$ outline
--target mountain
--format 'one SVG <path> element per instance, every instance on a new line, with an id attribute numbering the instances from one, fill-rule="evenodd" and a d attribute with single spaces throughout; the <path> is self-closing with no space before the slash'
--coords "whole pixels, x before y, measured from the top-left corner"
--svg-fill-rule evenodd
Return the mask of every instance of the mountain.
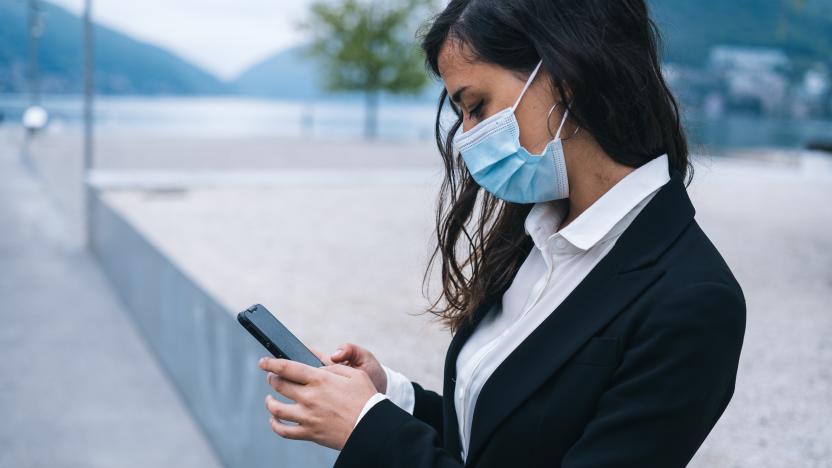
<path id="1" fill-rule="evenodd" d="M 302 100 L 336 99 L 364 99 L 363 94 L 358 92 L 333 94 L 323 88 L 320 68 L 315 59 L 306 55 L 307 45 L 300 45 L 278 52 L 244 71 L 230 83 L 233 91 L 239 94 L 280 99 Z M 381 100 L 387 103 L 435 100 L 439 93 L 441 85 L 430 83 L 423 92 L 415 96 L 405 96 L 382 93 Z"/>
<path id="2" fill-rule="evenodd" d="M 310 99 L 316 99 L 322 97 L 325 93 L 322 89 L 319 68 L 315 62 L 305 56 L 306 45 L 292 47 L 277 53 L 256 64 L 245 71 L 232 81 L 231 85 L 235 92 L 247 95 L 275 98 Z"/>
<path id="3" fill-rule="evenodd" d="M 130 38 L 112 29 L 95 24 L 95 85 L 98 92 L 104 94 L 213 94 L 225 92 L 227 87 L 212 75 L 162 48 Z M 39 49 L 39 62 L 43 93 L 80 93 L 82 89 L 82 31 L 83 25 L 81 19 L 64 9 L 42 1 L 44 27 Z M 28 58 L 27 29 L 27 2 L 23 0 L 0 0 L 0 92 L 12 93 L 26 91 L 26 65 Z"/>
<path id="4" fill-rule="evenodd" d="M 832 3 L 828 0 L 696 0 L 650 0 L 654 19 L 659 26 L 666 41 L 666 60 L 699 67 L 706 62 L 711 47 L 720 44 L 743 46 L 780 48 L 800 67 L 816 61 L 828 61 L 832 55 Z"/>
<path id="5" fill-rule="evenodd" d="M 665 60 L 697 67 L 706 63 L 711 47 L 715 45 L 774 47 L 784 50 L 800 69 L 815 61 L 829 61 L 832 56 L 832 0 L 649 0 L 655 19 L 665 38 Z M 247 70 L 230 83 L 223 83 L 204 70 L 159 47 L 133 39 L 107 27 L 96 25 L 94 30 L 96 59 L 96 90 L 104 94 L 213 94 L 229 92 L 266 97 L 294 99 L 319 99 L 329 95 L 321 86 L 319 69 L 313 60 L 306 57 L 303 45 L 282 51 Z M 82 24 L 79 18 L 62 8 L 43 2 L 45 27 L 39 50 L 43 92 L 49 93 L 79 93 L 82 88 Z M 0 93 L 26 91 L 27 33 L 26 0 L 0 0 Z M 437 86 L 433 85 L 416 99 L 435 99 Z M 398 99 L 385 95 L 385 101 Z"/>

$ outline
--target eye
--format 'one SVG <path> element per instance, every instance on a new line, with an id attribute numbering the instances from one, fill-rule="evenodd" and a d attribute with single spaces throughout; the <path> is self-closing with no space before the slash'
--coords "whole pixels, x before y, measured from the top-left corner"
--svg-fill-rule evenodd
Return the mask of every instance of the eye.
<path id="1" fill-rule="evenodd" d="M 462 118 L 463 117 L 463 113 L 459 106 L 454 103 L 452 102 L 454 101 L 447 100 L 448 103 L 454 113 L 458 118 Z"/>
<path id="2" fill-rule="evenodd" d="M 484 106 L 484 100 L 481 100 L 474 108 L 470 110 L 469 114 L 469 118 L 478 119 L 482 118 L 482 113 Z"/>

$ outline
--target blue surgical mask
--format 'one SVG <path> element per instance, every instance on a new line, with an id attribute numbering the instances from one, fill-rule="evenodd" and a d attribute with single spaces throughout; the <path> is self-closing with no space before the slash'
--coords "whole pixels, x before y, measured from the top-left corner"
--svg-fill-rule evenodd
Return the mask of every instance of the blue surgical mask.
<path id="1" fill-rule="evenodd" d="M 467 168 L 476 182 L 483 188 L 499 199 L 516 203 L 534 203 L 568 198 L 568 186 L 566 166 L 560 134 L 568 114 L 568 108 L 564 113 L 563 118 L 553 140 L 549 142 L 541 155 L 534 155 L 521 146 L 519 138 L 520 134 L 519 126 L 515 114 L 516 109 L 541 67 L 542 60 L 530 76 L 514 105 L 488 118 L 466 132 L 457 133 L 454 138 L 454 144 L 460 152 Z"/>

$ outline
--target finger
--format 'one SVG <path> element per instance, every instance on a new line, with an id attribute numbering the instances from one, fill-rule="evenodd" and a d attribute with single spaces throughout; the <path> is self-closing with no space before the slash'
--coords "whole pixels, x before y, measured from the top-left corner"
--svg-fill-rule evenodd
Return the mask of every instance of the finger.
<path id="1" fill-rule="evenodd" d="M 302 408 L 297 403 L 284 403 L 275 398 L 271 395 L 267 395 L 266 400 L 266 406 L 269 413 L 279 420 L 285 420 L 299 423 L 305 419 Z"/>
<path id="2" fill-rule="evenodd" d="M 330 356 L 334 363 L 341 363 L 345 361 L 357 361 L 359 352 L 357 346 L 350 343 L 345 343 L 340 345 L 339 345 L 337 350 Z"/>
<path id="3" fill-rule="evenodd" d="M 298 401 L 303 398 L 303 394 L 305 386 L 287 379 L 284 379 L 277 375 L 270 372 L 267 375 L 267 383 L 277 392 L 294 401 Z"/>
<path id="4" fill-rule="evenodd" d="M 261 358 L 259 365 L 261 369 L 274 373 L 283 378 L 302 384 L 307 384 L 314 379 L 319 369 L 297 362 L 285 359 L 273 358 Z"/>
<path id="5" fill-rule="evenodd" d="M 309 347 L 310 351 L 325 365 L 331 365 L 335 363 L 327 356 L 326 356 L 315 348 Z"/>
<path id="6" fill-rule="evenodd" d="M 359 370 L 340 364 L 334 364 L 336 365 L 328 366 L 324 367 L 323 369 L 333 373 L 344 377 L 351 378 L 355 375 L 355 372 L 360 372 Z"/>
<path id="7" fill-rule="evenodd" d="M 296 425 L 289 425 L 281 423 L 272 416 L 270 418 L 270 424 L 273 431 L 282 438 L 296 440 L 307 440 L 306 433 L 306 429 L 304 426 Z"/>

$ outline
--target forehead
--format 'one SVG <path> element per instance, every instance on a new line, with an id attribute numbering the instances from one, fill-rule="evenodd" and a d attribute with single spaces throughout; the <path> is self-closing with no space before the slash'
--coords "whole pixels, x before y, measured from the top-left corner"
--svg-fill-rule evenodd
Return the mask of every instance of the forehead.
<path id="1" fill-rule="evenodd" d="M 517 80 L 526 80 L 520 74 L 502 67 L 498 65 L 480 60 L 467 44 L 457 39 L 449 38 L 442 47 L 437 58 L 437 64 L 440 75 L 449 93 L 453 94 L 458 87 L 471 86 L 479 89 L 504 87 L 511 84 Z"/>
<path id="2" fill-rule="evenodd" d="M 437 59 L 437 63 L 441 77 L 445 80 L 452 78 L 460 73 L 464 73 L 471 70 L 477 63 L 473 53 L 468 45 L 463 42 L 453 38 L 448 38 L 443 45 Z"/>

